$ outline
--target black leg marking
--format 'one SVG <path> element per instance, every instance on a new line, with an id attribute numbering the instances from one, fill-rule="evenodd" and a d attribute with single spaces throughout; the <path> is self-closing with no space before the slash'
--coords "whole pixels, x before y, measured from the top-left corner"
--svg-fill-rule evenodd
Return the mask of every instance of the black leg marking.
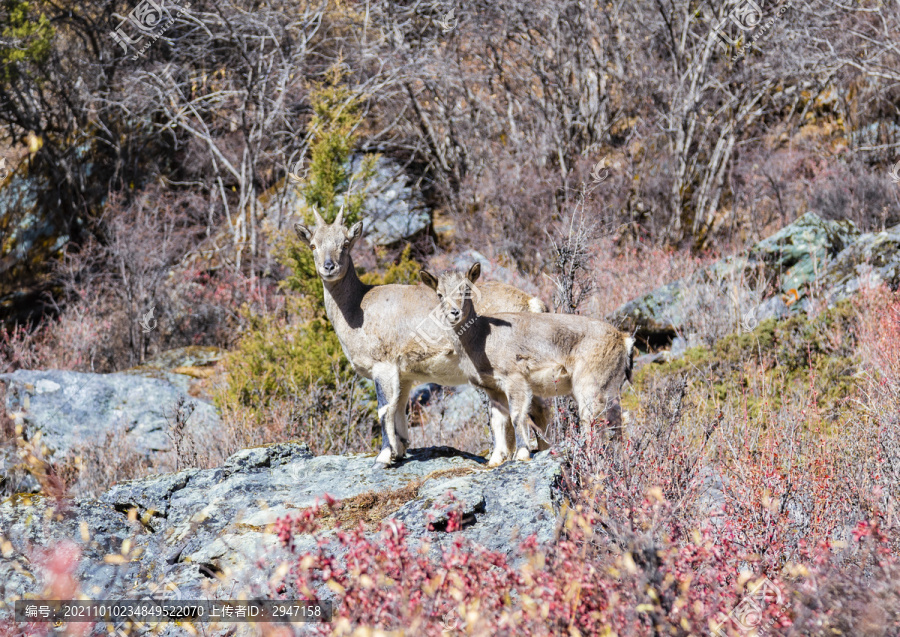
<path id="1" fill-rule="evenodd" d="M 382 442 L 381 449 L 390 448 L 390 443 L 386 431 L 384 416 L 380 413 L 382 408 L 388 404 L 383 390 L 379 381 L 374 380 L 378 410 L 378 418 L 381 432 Z"/>
<path id="2" fill-rule="evenodd" d="M 383 390 L 378 380 L 374 380 L 377 402 L 377 404 L 379 409 L 387 404 L 387 401 Z"/>

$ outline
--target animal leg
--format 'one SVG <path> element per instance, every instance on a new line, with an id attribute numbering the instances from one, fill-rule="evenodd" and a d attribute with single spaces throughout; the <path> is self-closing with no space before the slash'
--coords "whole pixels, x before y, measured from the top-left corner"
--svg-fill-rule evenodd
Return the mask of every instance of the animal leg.
<path id="1" fill-rule="evenodd" d="M 530 407 L 529 414 L 540 435 L 536 434 L 538 451 L 542 451 L 548 449 L 549 445 L 546 441 L 546 432 L 551 419 L 551 414 L 550 409 L 546 402 L 540 398 L 534 397 L 531 402 Z"/>
<path id="2" fill-rule="evenodd" d="M 606 417 L 609 422 L 609 428 L 612 440 L 621 442 L 623 438 L 623 431 L 624 427 L 622 417 L 620 401 L 618 397 L 608 399 L 607 404 Z"/>
<path id="3" fill-rule="evenodd" d="M 384 365 L 373 368 L 373 374 L 379 406 L 378 414 L 382 435 L 382 449 L 375 461 L 385 465 L 389 465 L 403 457 L 406 449 L 396 432 L 396 413 L 399 407 L 400 389 L 400 383 L 399 374 L 394 366 Z"/>
<path id="4" fill-rule="evenodd" d="M 583 426 L 592 425 L 602 419 L 609 422 L 607 429 L 610 433 L 613 440 L 622 440 L 622 420 L 620 403 L 617 395 L 608 393 L 593 382 L 580 384 L 572 389 L 579 407 L 579 417 Z"/>
<path id="5" fill-rule="evenodd" d="M 530 432 L 528 410 L 533 397 L 531 392 L 525 383 L 523 388 L 510 392 L 508 398 L 510 409 L 510 414 L 518 436 L 516 458 L 519 460 L 530 460 L 530 451 L 528 445 Z"/>
<path id="6" fill-rule="evenodd" d="M 407 410 L 409 399 L 409 395 L 413 385 L 412 381 L 401 381 L 399 390 L 398 403 L 394 418 L 395 426 L 395 430 L 400 442 L 401 442 L 404 450 L 408 448 L 409 444 L 409 435 Z"/>
<path id="7" fill-rule="evenodd" d="M 491 418 L 490 423 L 494 441 L 493 451 L 489 460 L 488 467 L 497 467 L 512 456 L 512 451 L 515 447 L 515 434 L 511 424 L 507 402 L 504 395 L 499 392 L 487 392 L 491 401 Z"/>

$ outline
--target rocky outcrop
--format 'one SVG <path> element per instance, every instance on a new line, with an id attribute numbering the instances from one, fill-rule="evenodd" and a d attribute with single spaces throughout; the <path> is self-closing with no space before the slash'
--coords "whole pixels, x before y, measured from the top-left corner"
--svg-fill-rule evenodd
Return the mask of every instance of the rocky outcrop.
<path id="1" fill-rule="evenodd" d="M 434 551 L 459 535 L 488 548 L 515 556 L 519 542 L 534 534 L 541 543 L 552 539 L 555 531 L 560 462 L 548 452 L 539 453 L 530 463 L 513 462 L 488 470 L 484 459 L 445 447 L 412 450 L 395 468 L 383 469 L 374 463 L 374 454 L 314 457 L 303 443 L 290 442 L 240 451 L 216 469 L 195 469 L 119 484 L 97 499 L 58 503 L 42 496 L 16 496 L 0 503 L 0 594 L 6 605 L 23 596 L 40 594 L 45 583 L 38 547 L 54 547 L 74 542 L 81 554 L 75 577 L 84 592 L 94 599 L 115 599 L 145 595 L 164 586 L 175 591 L 178 599 L 197 599 L 212 595 L 263 594 L 286 556 L 273 532 L 274 521 L 312 506 L 326 494 L 342 500 L 366 493 L 407 493 L 388 516 L 404 523 L 414 541 L 430 540 Z M 464 527 L 455 534 L 442 531 L 448 492 L 455 494 L 454 506 L 462 508 Z M 299 537 L 297 546 L 313 548 L 314 537 Z"/>
<path id="2" fill-rule="evenodd" d="M 635 332 L 639 340 L 650 345 L 664 345 L 686 329 L 691 309 L 697 306 L 699 298 L 718 298 L 722 307 L 735 295 L 739 286 L 751 281 L 762 282 L 760 286 L 776 293 L 744 308 L 742 313 L 755 323 L 766 318 L 782 318 L 794 311 L 807 309 L 810 297 L 817 296 L 832 304 L 849 297 L 864 284 L 885 283 L 896 289 L 900 281 L 900 225 L 882 232 L 861 234 L 851 221 L 825 221 L 812 212 L 808 214 L 739 255 L 722 259 L 684 279 L 662 287 L 625 304 L 609 315 L 608 319 L 626 330 Z"/>
<path id="3" fill-rule="evenodd" d="M 762 266 L 771 280 L 776 281 L 778 287 L 784 294 L 793 289 L 800 290 L 811 284 L 842 251 L 858 239 L 859 231 L 851 221 L 826 221 L 813 213 L 807 213 L 796 221 L 751 248 L 745 259 L 737 258 L 731 261 L 738 267 Z"/>
<path id="4" fill-rule="evenodd" d="M 821 287 L 825 290 L 830 304 L 847 297 L 857 292 L 862 285 L 875 285 L 886 281 L 895 290 L 900 282 L 900 224 L 881 232 L 864 234 L 838 254 L 825 271 L 821 281 Z"/>
<path id="5" fill-rule="evenodd" d="M 58 461 L 74 450 L 87 446 L 104 445 L 110 437 L 121 436 L 129 450 L 146 457 L 170 450 L 172 446 L 168 428 L 175 418 L 177 405 L 183 401 L 185 415 L 190 412 L 186 425 L 189 434 L 196 438 L 212 435 L 220 421 L 213 404 L 188 395 L 186 386 L 175 384 L 170 377 L 175 375 L 160 369 L 144 368 L 131 373 L 95 374 L 53 370 L 41 371 L 18 370 L 12 373 L 0 374 L 0 382 L 7 384 L 5 412 L 16 424 L 24 441 L 32 441 L 39 437 L 43 458 L 48 461 Z"/>

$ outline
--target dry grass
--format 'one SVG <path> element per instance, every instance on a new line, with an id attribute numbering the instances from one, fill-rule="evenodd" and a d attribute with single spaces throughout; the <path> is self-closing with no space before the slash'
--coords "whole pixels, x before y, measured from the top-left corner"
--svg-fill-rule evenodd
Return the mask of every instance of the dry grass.
<path id="1" fill-rule="evenodd" d="M 102 444 L 85 445 L 75 448 L 62 460 L 52 464 L 52 472 L 58 476 L 68 496 L 75 497 L 97 497 L 112 486 L 123 481 L 143 478 L 150 475 L 175 471 L 178 465 L 171 454 L 158 454 L 152 459 L 133 450 L 129 444 L 124 426 L 108 432 Z"/>
<path id="2" fill-rule="evenodd" d="M 376 530 L 384 519 L 395 513 L 406 503 L 418 497 L 421 487 L 430 479 L 456 477 L 473 473 L 475 469 L 467 467 L 435 471 L 398 489 L 382 491 L 370 491 L 341 500 L 329 507 L 323 507 L 318 510 L 317 518 L 321 521 L 323 528 L 332 528 L 336 527 L 355 528 L 362 524 L 367 531 Z"/>

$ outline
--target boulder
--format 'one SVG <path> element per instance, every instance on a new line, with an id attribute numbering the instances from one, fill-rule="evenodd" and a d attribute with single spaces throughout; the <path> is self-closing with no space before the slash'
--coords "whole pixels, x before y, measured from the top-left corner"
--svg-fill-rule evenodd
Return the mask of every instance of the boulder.
<path id="1" fill-rule="evenodd" d="M 211 400 L 206 392 L 205 381 L 216 374 L 216 366 L 226 355 L 226 350 L 211 346 L 187 346 L 164 351 L 149 359 L 141 366 L 127 370 L 125 373 L 166 380 L 192 396 Z"/>
<path id="2" fill-rule="evenodd" d="M 773 235 L 758 243 L 749 250 L 747 260 L 748 265 L 764 264 L 768 280 L 776 281 L 781 292 L 786 293 L 793 289 L 800 290 L 816 280 L 841 251 L 856 240 L 860 234 L 855 225 L 849 220 L 827 221 L 812 213 L 808 213 Z"/>
<path id="3" fill-rule="evenodd" d="M 896 290 L 900 284 L 900 224 L 881 232 L 864 234 L 838 254 L 822 275 L 821 286 L 826 292 L 827 300 L 832 304 L 857 292 L 861 287 L 877 285 L 884 283 Z"/>
<path id="4" fill-rule="evenodd" d="M 366 186 L 367 196 L 364 205 L 364 237 L 371 246 L 389 246 L 414 237 L 425 231 L 431 224 L 430 212 L 423 199 L 420 188 L 416 187 L 399 163 L 387 157 L 379 156 L 375 165 L 375 173 Z M 364 155 L 354 155 L 351 161 L 353 171 L 359 170 Z"/>
<path id="5" fill-rule="evenodd" d="M 215 408 L 211 403 L 189 396 L 186 389 L 178 386 L 165 377 L 155 377 L 147 370 L 138 370 L 134 373 L 97 374 L 55 370 L 39 371 L 18 370 L 12 373 L 0 374 L 0 381 L 7 384 L 5 411 L 20 428 L 20 434 L 25 441 L 32 441 L 39 435 L 43 458 L 48 461 L 58 461 L 74 450 L 87 445 L 103 445 L 110 437 L 124 435 L 124 443 L 130 450 L 147 457 L 170 450 L 172 445 L 168 432 L 179 401 L 184 401 L 185 407 L 193 410 L 187 421 L 187 431 L 196 438 L 213 435 L 220 422 Z"/>

